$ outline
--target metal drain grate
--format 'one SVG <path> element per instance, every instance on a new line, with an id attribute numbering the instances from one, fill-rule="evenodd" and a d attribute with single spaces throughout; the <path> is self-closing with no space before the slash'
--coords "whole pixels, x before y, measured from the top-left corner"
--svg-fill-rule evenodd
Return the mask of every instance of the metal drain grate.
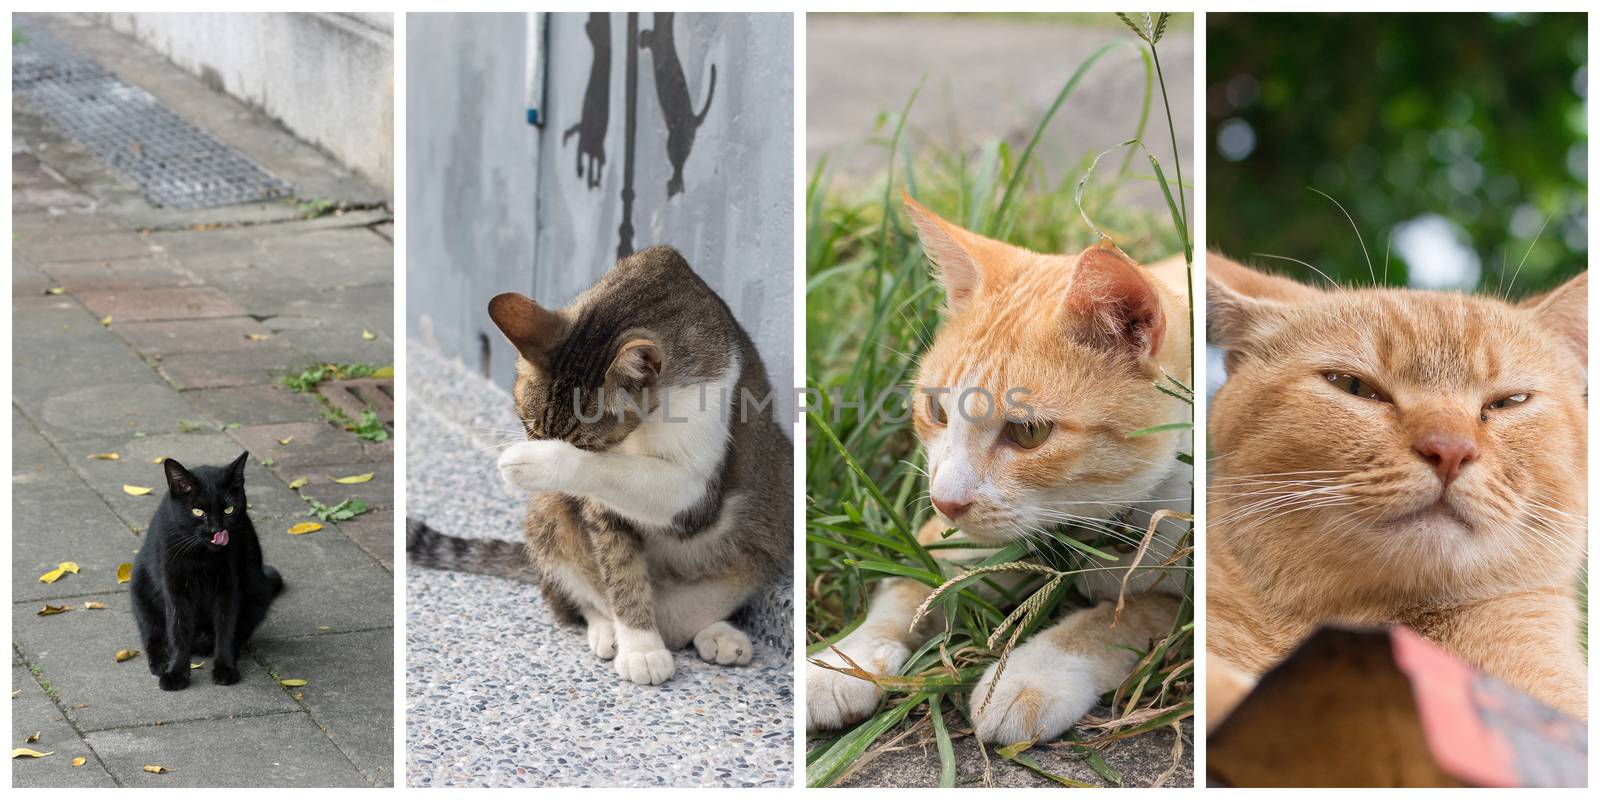
<path id="1" fill-rule="evenodd" d="M 146 198 L 156 206 L 177 209 L 197 209 L 245 203 L 292 195 L 292 188 L 240 154 L 178 117 L 145 91 L 124 82 L 26 18 L 17 15 L 12 22 L 23 39 L 13 45 L 13 93 L 50 122 L 141 188 Z"/>

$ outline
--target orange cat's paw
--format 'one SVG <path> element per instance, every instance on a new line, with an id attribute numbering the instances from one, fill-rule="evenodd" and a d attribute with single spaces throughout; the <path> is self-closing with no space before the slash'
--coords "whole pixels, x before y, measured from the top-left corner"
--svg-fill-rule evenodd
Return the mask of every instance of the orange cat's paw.
<path id="1" fill-rule="evenodd" d="M 977 735 L 983 741 L 1004 745 L 1025 741 L 1043 741 L 1057 737 L 1078 721 L 1093 705 L 1097 698 L 1089 664 L 1079 655 L 1062 652 L 1050 641 L 1036 640 L 1018 647 L 1012 654 L 1003 673 L 996 680 L 997 664 L 991 665 L 974 689 L 969 702 Z"/>
<path id="2" fill-rule="evenodd" d="M 807 697 L 807 731 L 837 729 L 865 718 L 878 706 L 883 693 L 876 683 L 812 664 L 807 667 L 806 679 Z M 875 674 L 885 674 L 897 671 L 910 655 L 910 651 L 897 641 L 876 638 L 852 641 L 848 637 L 838 645 L 859 667 Z M 848 668 L 848 662 L 829 649 L 817 654 L 816 661 Z"/>

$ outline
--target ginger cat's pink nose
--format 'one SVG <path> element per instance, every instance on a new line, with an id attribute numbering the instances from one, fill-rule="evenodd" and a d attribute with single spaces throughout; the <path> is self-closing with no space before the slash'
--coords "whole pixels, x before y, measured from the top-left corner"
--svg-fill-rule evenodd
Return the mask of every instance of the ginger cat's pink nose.
<path id="1" fill-rule="evenodd" d="M 1447 486 L 1456 479 L 1463 465 L 1475 459 L 1478 455 L 1478 450 L 1475 442 L 1471 437 L 1454 433 L 1431 433 L 1423 436 L 1415 442 L 1414 449 L 1423 459 L 1432 465 L 1443 483 Z"/>
<path id="2" fill-rule="evenodd" d="M 932 499 L 932 503 L 937 511 L 949 520 L 954 521 L 971 507 L 971 502 L 954 502 L 942 500 L 936 497 Z"/>

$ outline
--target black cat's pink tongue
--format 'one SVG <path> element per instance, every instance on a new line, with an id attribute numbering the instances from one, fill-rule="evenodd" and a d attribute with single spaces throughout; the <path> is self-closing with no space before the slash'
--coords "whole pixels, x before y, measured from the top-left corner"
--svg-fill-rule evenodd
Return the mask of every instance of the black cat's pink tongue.
<path id="1" fill-rule="evenodd" d="M 216 532 L 213 536 L 211 543 L 215 545 L 227 545 L 229 542 L 229 532 L 224 529 Z"/>

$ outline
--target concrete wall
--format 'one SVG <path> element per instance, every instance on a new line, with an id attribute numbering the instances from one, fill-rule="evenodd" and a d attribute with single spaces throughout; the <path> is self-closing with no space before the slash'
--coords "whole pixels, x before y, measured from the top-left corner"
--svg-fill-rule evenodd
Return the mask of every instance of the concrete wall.
<path id="1" fill-rule="evenodd" d="M 393 197 L 393 43 L 391 14 L 279 13 L 112 13 L 97 15 L 99 20 L 157 50 L 177 65 L 205 79 L 210 85 L 262 110 L 300 138 L 323 149 Z"/>
<path id="2" fill-rule="evenodd" d="M 775 387 L 793 387 L 793 34 L 790 14 L 550 14 L 546 16 L 543 130 L 523 124 L 524 21 L 515 16 L 408 15 L 408 313 L 416 331 L 475 368 L 484 368 L 482 346 L 488 344 L 487 370 L 499 384 L 509 385 L 515 356 L 483 314 L 485 301 L 498 291 L 520 290 L 551 306 L 562 306 L 611 266 L 620 254 L 656 244 L 675 246 L 730 306 L 757 343 Z M 629 101 L 630 53 L 636 90 Z M 630 16 L 639 32 L 629 46 Z"/>

